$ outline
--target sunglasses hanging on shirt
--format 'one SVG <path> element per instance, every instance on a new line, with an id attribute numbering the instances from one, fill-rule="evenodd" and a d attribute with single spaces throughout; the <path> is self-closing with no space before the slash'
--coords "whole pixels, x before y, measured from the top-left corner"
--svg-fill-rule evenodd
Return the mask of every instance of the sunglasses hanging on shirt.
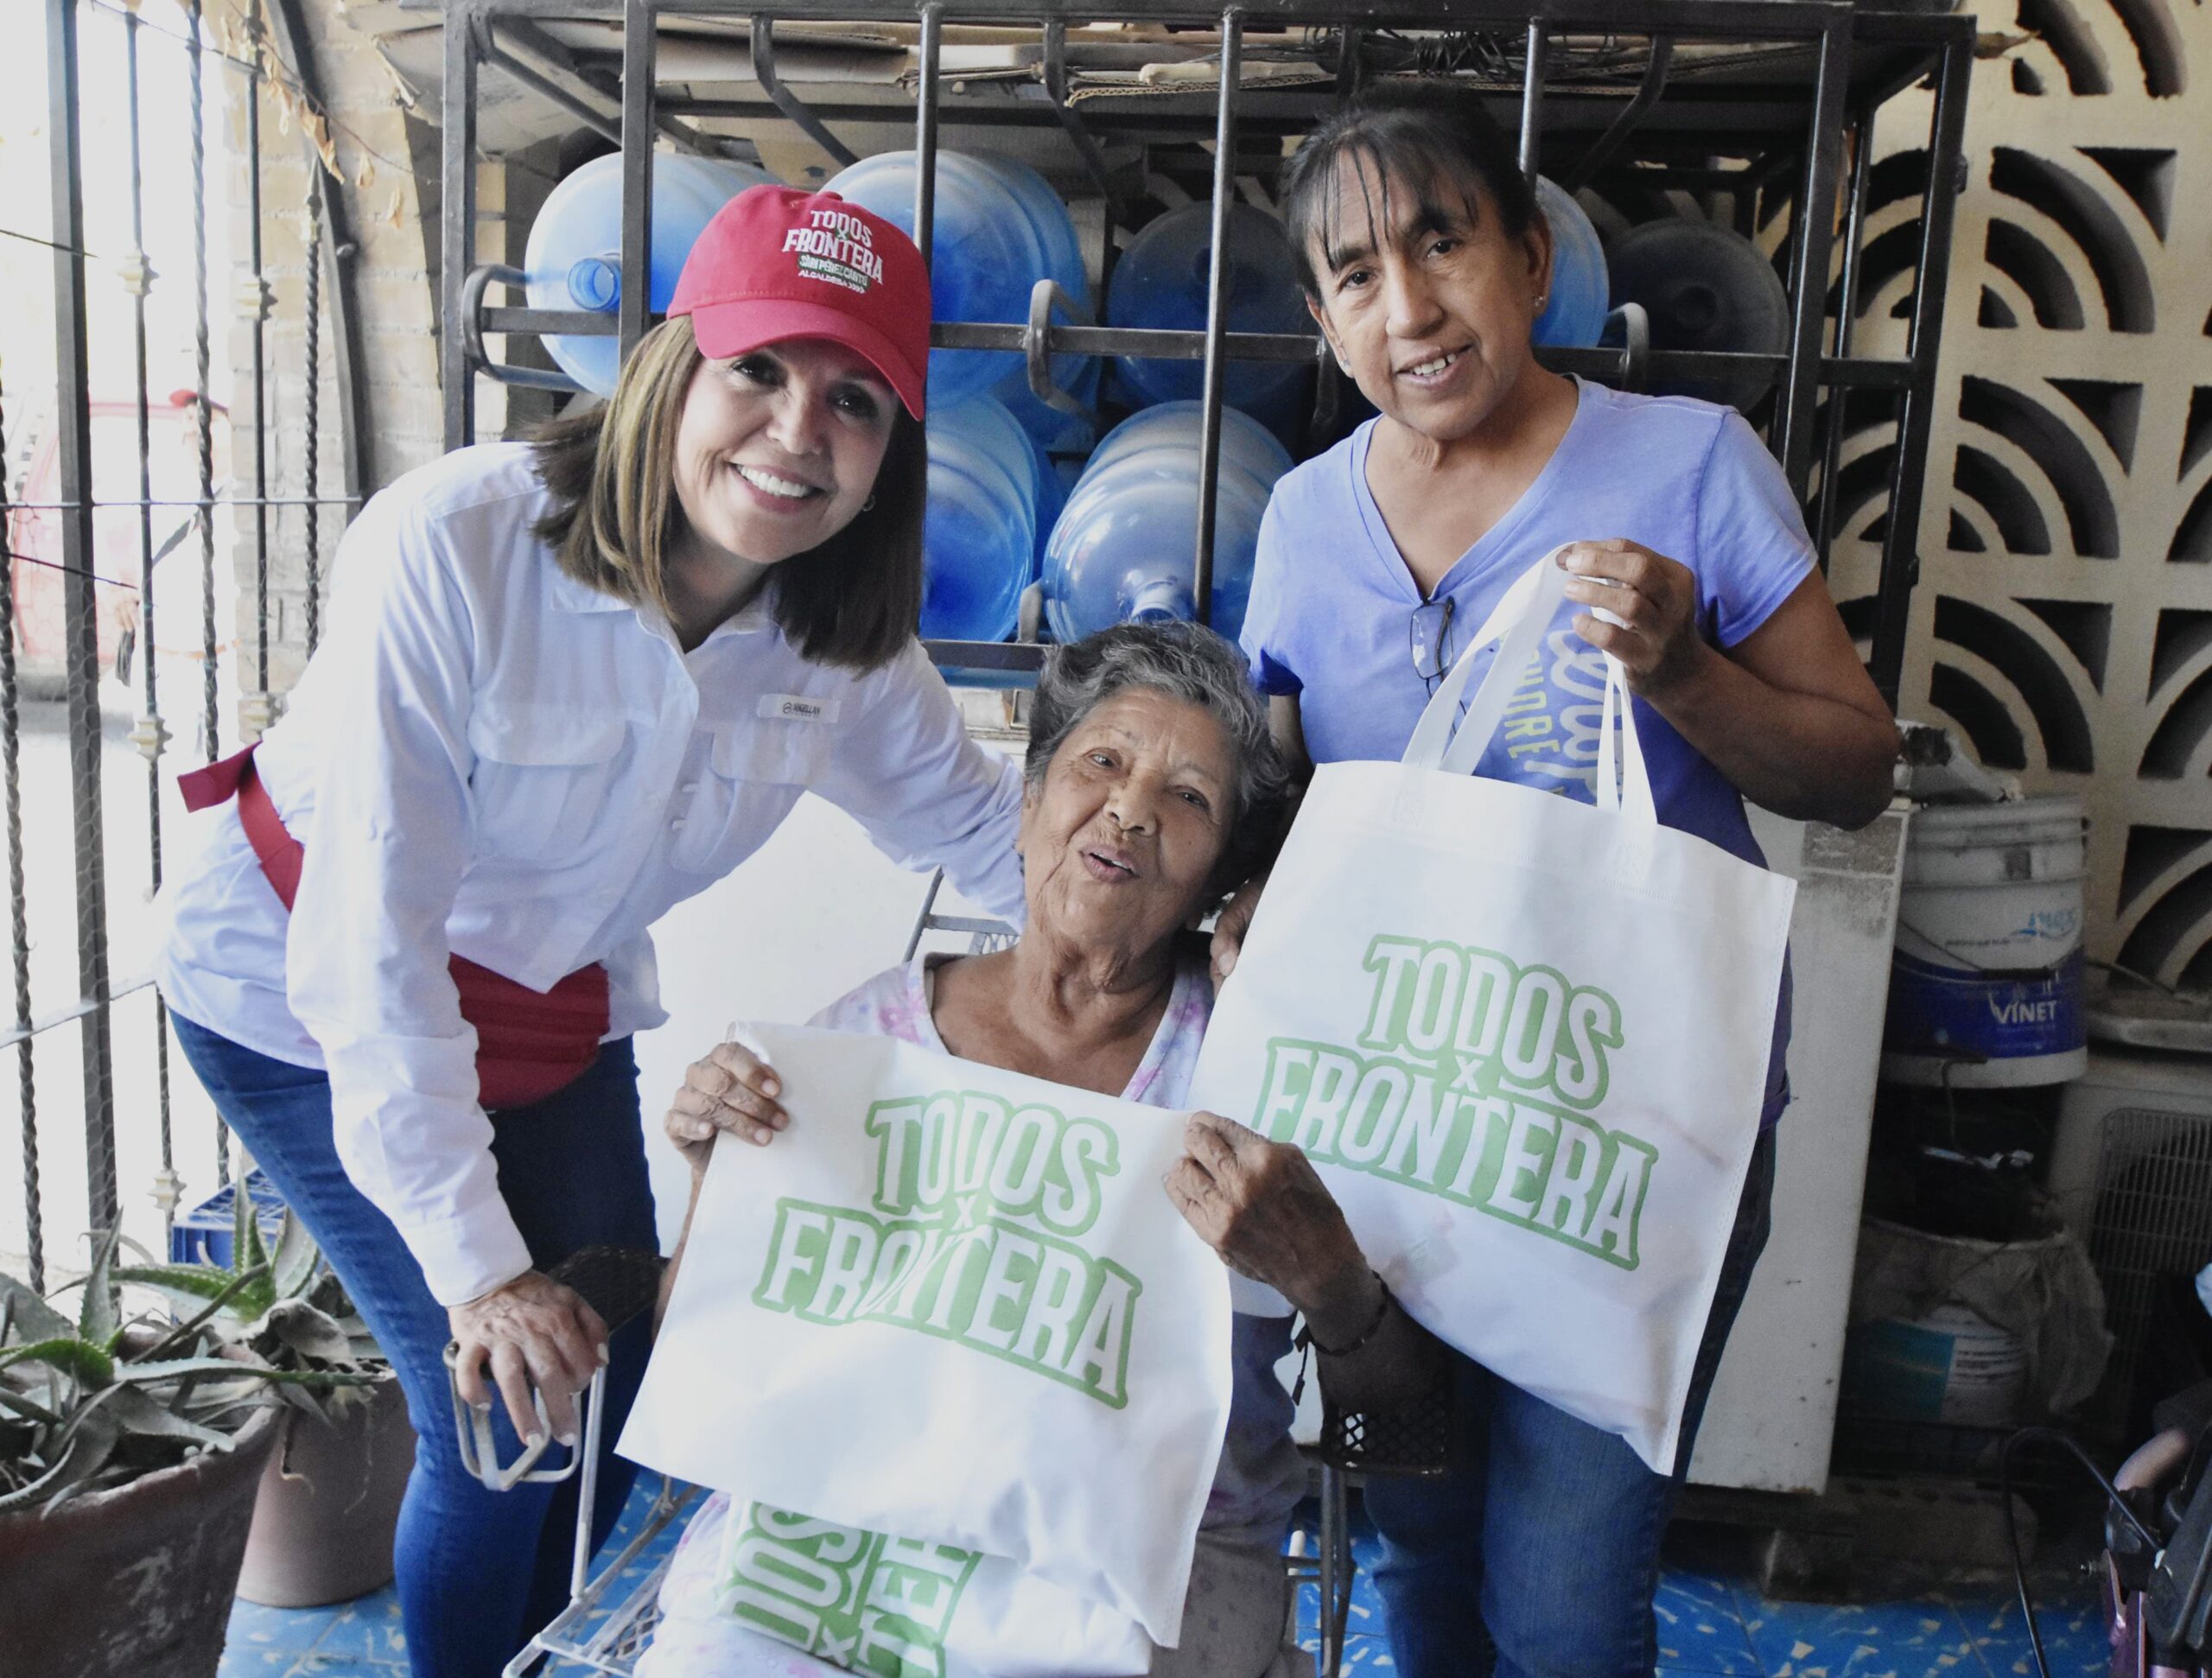
<path id="1" fill-rule="evenodd" d="M 1456 603 L 1451 595 L 1425 601 L 1413 610 L 1408 625 L 1408 641 L 1414 668 L 1431 696 L 1451 665 L 1450 634 Z"/>

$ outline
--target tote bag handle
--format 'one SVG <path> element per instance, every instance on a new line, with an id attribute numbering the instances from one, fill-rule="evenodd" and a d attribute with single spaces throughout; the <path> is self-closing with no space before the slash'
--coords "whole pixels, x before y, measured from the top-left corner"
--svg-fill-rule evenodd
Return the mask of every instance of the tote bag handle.
<path id="1" fill-rule="evenodd" d="M 1511 584 L 1443 678 L 1416 726 L 1402 758 L 1405 765 L 1469 774 L 1503 721 L 1504 709 L 1529 662 L 1538 651 L 1541 637 L 1563 601 L 1570 575 L 1556 563 L 1560 550 L 1555 548 Z M 1462 719 L 1459 711 L 1479 661 L 1474 655 L 1495 641 L 1499 647 Z"/>
<path id="2" fill-rule="evenodd" d="M 1624 668 L 1616 657 L 1605 655 L 1607 678 L 1599 731 L 1599 758 L 1595 801 L 1601 810 L 1624 814 L 1639 827 L 1656 827 L 1656 802 L 1635 720 L 1632 695 L 1627 685 Z M 1620 751 L 1617 761 L 1617 737 Z"/>
<path id="3" fill-rule="evenodd" d="M 1506 708 L 1561 604 L 1572 576 L 1557 563 L 1560 549 L 1554 549 L 1515 581 L 1459 655 L 1421 716 L 1402 757 L 1405 765 L 1471 775 L 1502 726 Z M 1656 806 L 1622 665 L 1608 655 L 1606 688 L 1602 705 L 1597 804 L 1601 810 L 1624 815 L 1637 827 L 1656 826 Z M 1498 649 L 1476 686 L 1477 652 L 1494 642 Z M 1475 685 L 1472 699 L 1465 699 L 1469 686 Z"/>

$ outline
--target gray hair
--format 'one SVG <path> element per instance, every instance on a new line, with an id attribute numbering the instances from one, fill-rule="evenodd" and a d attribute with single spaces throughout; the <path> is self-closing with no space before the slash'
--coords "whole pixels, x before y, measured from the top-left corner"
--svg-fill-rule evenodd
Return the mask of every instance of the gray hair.
<path id="1" fill-rule="evenodd" d="M 1154 690 L 1202 708 L 1219 724 L 1234 759 L 1234 807 L 1230 815 L 1227 844 L 1213 884 L 1221 891 L 1239 885 L 1268 860 L 1279 842 L 1290 795 L 1290 778 L 1269 729 L 1266 706 L 1236 646 L 1207 627 L 1180 620 L 1122 624 L 1050 651 L 1039 678 L 1031 717 L 1024 775 L 1032 790 L 1040 786 L 1060 744 L 1099 705 L 1125 690 Z"/>

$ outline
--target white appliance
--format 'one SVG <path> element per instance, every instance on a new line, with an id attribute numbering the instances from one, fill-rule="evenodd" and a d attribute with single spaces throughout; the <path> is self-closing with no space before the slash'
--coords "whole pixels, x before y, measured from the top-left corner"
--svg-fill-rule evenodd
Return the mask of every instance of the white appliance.
<path id="1" fill-rule="evenodd" d="M 1753 807 L 1752 828 L 1772 867 L 1800 882 L 1790 940 L 1796 988 L 1789 1070 L 1794 1100 L 1780 1122 L 1772 1233 L 1737 1321 L 1716 1379 L 1691 1465 L 1690 1479 L 1700 1484 L 1780 1492 L 1819 1493 L 1827 1486 L 1909 815 L 1895 809 L 1858 833 L 1785 821 Z"/>
<path id="2" fill-rule="evenodd" d="M 2069 1224 L 2081 1236 L 2107 1293 L 2107 1321 L 2116 1340 L 2107 1390 L 2124 1394 L 2131 1389 L 2159 1282 L 2178 1274 L 2193 1274 L 2212 1262 L 2212 1058 L 2092 1042 L 2087 1072 L 2065 1090 L 2051 1156 L 2049 1185 Z"/>

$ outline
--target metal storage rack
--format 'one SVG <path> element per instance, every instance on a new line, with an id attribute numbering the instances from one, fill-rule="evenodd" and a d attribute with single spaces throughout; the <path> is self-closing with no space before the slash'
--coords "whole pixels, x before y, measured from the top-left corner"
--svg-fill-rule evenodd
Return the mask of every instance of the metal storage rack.
<path id="1" fill-rule="evenodd" d="M 1475 62 L 1471 85 L 1519 135 L 1522 164 L 1575 185 L 1628 177 L 1634 188 L 1730 193 L 1745 232 L 1778 200 L 1792 203 L 1788 258 L 1791 322 L 1787 353 L 1546 349 L 1546 364 L 1601 380 L 1757 374 L 1776 386 L 1770 441 L 1802 503 L 1817 461 L 1834 482 L 1852 391 L 1895 404 L 1897 442 L 1870 633 L 1872 672 L 1886 697 L 1897 695 L 1916 550 L 1974 29 L 1970 16 L 1855 8 L 1843 0 L 1294 0 L 1216 10 L 1179 0 L 447 0 L 444 9 L 442 249 L 472 250 L 479 68 L 486 64 L 623 145 L 622 295 L 618 316 L 486 304 L 488 286 L 520 281 L 515 270 L 443 264 L 442 368 L 444 441 L 449 448 L 474 441 L 474 373 L 569 389 L 557 376 L 496 366 L 484 353 L 484 333 L 619 334 L 626 349 L 645 330 L 652 140 L 719 156 L 723 143 L 686 119 L 784 118 L 837 156 L 851 155 L 827 124 L 886 121 L 883 103 L 802 102 L 776 73 L 775 23 L 874 22 L 918 26 L 912 125 L 918 169 L 916 242 L 930 254 L 935 157 L 941 125 L 1029 124 L 1061 128 L 1109 206 L 1115 202 L 1096 137 L 1138 128 L 1158 137 L 1211 138 L 1215 257 L 1206 329 L 1139 332 L 1067 320 L 1042 284 L 1027 322 L 938 324 L 936 346 L 1024 352 L 1041 397 L 1050 353 L 1128 354 L 1204 361 L 1195 592 L 1202 613 L 1210 597 L 1223 366 L 1229 359 L 1319 360 L 1314 336 L 1228 333 L 1222 298 L 1224 232 L 1238 175 L 1271 170 L 1284 136 L 1301 131 L 1364 75 Z M 1876 112 L 1923 79 L 1934 86 L 1905 354 L 1879 359 L 1854 353 Z M 1069 97 L 1067 29 L 1083 22 L 1179 26 L 1217 32 L 1217 88 L 1145 100 L 1141 112 L 1091 112 Z M 655 83 L 661 17 L 744 21 L 759 98 L 724 101 L 681 97 Z M 1042 55 L 1034 78 L 944 86 L 939 52 L 948 22 L 1038 30 Z M 1042 655 L 1033 644 L 932 643 L 942 664 L 1033 671 Z M 1329 74 L 1292 87 L 1244 83 L 1247 49 L 1257 39 L 1272 56 L 1304 55 Z M 620 64 L 565 50 L 541 28 L 550 22 L 621 23 Z M 1679 48 L 1719 44 L 1746 49 L 1731 74 L 1683 74 Z M 1810 518 L 1824 566 L 1832 531 L 1834 497 L 1822 494 Z M 1589 73 L 1593 48 L 1624 69 Z"/>

